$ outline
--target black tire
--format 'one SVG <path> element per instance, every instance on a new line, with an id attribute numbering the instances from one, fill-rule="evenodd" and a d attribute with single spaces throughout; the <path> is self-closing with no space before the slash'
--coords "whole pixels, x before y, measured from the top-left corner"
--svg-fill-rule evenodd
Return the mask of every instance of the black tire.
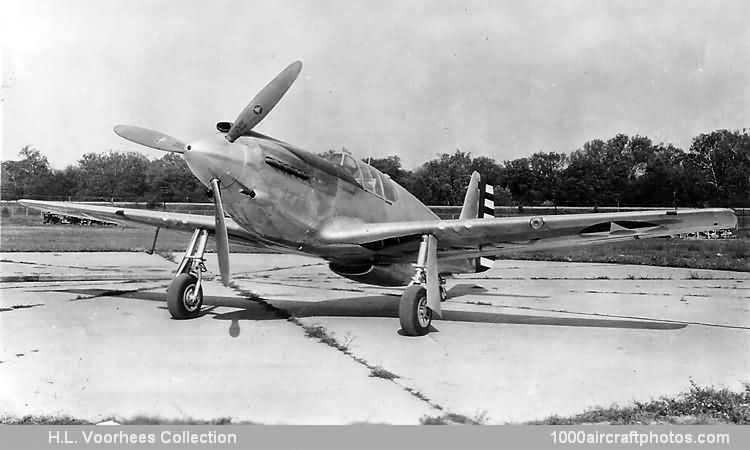
<path id="1" fill-rule="evenodd" d="M 170 283 L 167 293 L 167 307 L 173 319 L 188 319 L 196 317 L 199 315 L 203 299 L 202 287 L 198 290 L 197 301 L 191 303 L 188 296 L 192 294 L 197 283 L 197 278 L 189 274 L 180 274 Z"/>
<path id="2" fill-rule="evenodd" d="M 410 336 L 421 336 L 427 334 L 432 320 L 432 311 L 427 305 L 427 300 L 426 289 L 420 285 L 412 285 L 405 290 L 401 298 L 399 310 L 399 314 L 400 322 L 403 334 Z"/>

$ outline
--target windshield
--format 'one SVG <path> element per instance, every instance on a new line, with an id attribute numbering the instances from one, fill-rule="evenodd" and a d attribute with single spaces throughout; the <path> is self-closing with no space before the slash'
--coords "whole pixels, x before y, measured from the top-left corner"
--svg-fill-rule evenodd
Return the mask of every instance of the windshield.
<path id="1" fill-rule="evenodd" d="M 364 189 L 388 200 L 392 202 L 397 200 L 396 188 L 391 179 L 373 167 L 362 161 L 358 161 L 349 154 L 344 152 L 338 152 L 330 151 L 320 155 L 323 158 L 341 167 L 353 177 Z"/>

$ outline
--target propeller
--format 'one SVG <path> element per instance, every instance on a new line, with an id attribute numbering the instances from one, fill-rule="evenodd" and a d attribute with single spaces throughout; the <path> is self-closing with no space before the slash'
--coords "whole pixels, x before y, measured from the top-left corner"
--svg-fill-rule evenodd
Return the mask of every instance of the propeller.
<path id="1" fill-rule="evenodd" d="M 157 131 L 135 126 L 125 125 L 118 125 L 114 127 L 114 132 L 123 138 L 130 141 L 152 148 L 168 152 L 179 153 L 184 153 L 186 144 L 175 138 Z"/>
<path id="2" fill-rule="evenodd" d="M 264 119 L 290 87 L 298 76 L 302 68 L 302 63 L 299 61 L 295 61 L 282 71 L 261 90 L 240 113 L 225 136 L 229 142 L 233 142 L 238 138 L 250 132 L 258 123 Z"/>
<path id="3" fill-rule="evenodd" d="M 215 209 L 215 234 L 217 254 L 221 278 L 224 285 L 228 285 L 230 281 L 229 248 L 228 235 L 225 220 L 223 207 L 220 190 L 220 183 L 217 178 L 213 178 L 210 182 L 213 194 L 213 198 Z"/>
<path id="4" fill-rule="evenodd" d="M 250 134 L 253 127 L 263 120 L 289 89 L 300 73 L 303 64 L 299 61 L 295 61 L 283 70 L 260 91 L 242 111 L 233 124 L 228 122 L 220 122 L 216 127 L 222 132 L 226 132 L 225 138 L 232 143 L 241 136 Z M 114 127 L 115 133 L 127 140 L 152 148 L 168 152 L 183 153 L 190 148 L 186 144 L 175 138 L 160 132 L 140 127 L 127 125 L 118 125 Z M 220 190 L 220 181 L 217 177 L 210 180 L 215 210 L 215 228 L 217 255 L 222 282 L 227 286 L 230 281 L 229 252 L 228 236 Z"/>

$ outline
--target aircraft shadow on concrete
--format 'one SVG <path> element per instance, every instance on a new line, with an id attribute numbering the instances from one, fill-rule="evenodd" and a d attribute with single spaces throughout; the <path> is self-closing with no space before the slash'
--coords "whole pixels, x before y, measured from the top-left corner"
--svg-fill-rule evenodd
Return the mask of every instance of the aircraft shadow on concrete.
<path id="1" fill-rule="evenodd" d="M 443 318 L 432 324 L 437 325 L 442 321 L 505 324 L 562 326 L 662 330 L 675 330 L 685 328 L 688 324 L 682 323 L 646 320 L 551 316 L 547 315 L 513 314 L 492 312 L 443 310 Z M 398 318 L 398 310 L 399 298 L 392 295 L 371 295 L 359 297 L 347 297 L 313 302 L 289 300 L 275 300 L 269 301 L 272 305 L 298 318 L 315 317 L 369 317 Z M 208 315 L 217 320 L 227 320 L 236 323 L 240 321 L 279 320 L 283 318 L 277 313 L 261 304 L 245 298 L 235 297 L 205 296 L 202 316 Z M 101 298 L 128 298 L 165 303 L 165 293 L 155 292 L 131 292 L 115 293 L 102 289 Z M 97 295 L 96 289 L 76 290 L 72 289 L 68 292 Z M 213 312 L 216 307 L 231 307 L 239 310 L 224 313 Z M 96 301 L 96 298 L 74 300 L 77 301 Z"/>

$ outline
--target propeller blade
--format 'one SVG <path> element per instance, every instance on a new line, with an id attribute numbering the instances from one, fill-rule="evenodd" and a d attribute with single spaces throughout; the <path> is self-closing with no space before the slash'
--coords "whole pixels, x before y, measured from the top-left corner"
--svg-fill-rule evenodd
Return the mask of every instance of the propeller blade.
<path id="1" fill-rule="evenodd" d="M 246 134 L 256 126 L 274 107 L 296 79 L 302 68 L 302 62 L 296 61 L 282 71 L 257 94 L 238 116 L 226 135 L 226 139 L 230 142 L 234 142 L 237 138 Z"/>
<path id="2" fill-rule="evenodd" d="M 215 230 L 217 254 L 221 278 L 224 285 L 228 286 L 230 279 L 229 252 L 229 247 L 227 230 L 225 220 L 223 207 L 220 190 L 220 183 L 218 179 L 214 178 L 210 182 L 213 193 L 213 197 L 215 208 Z"/>
<path id="3" fill-rule="evenodd" d="M 168 152 L 179 153 L 184 153 L 186 144 L 173 137 L 160 132 L 136 126 L 122 125 L 118 125 L 114 127 L 114 132 L 123 138 L 130 141 L 152 148 Z"/>

